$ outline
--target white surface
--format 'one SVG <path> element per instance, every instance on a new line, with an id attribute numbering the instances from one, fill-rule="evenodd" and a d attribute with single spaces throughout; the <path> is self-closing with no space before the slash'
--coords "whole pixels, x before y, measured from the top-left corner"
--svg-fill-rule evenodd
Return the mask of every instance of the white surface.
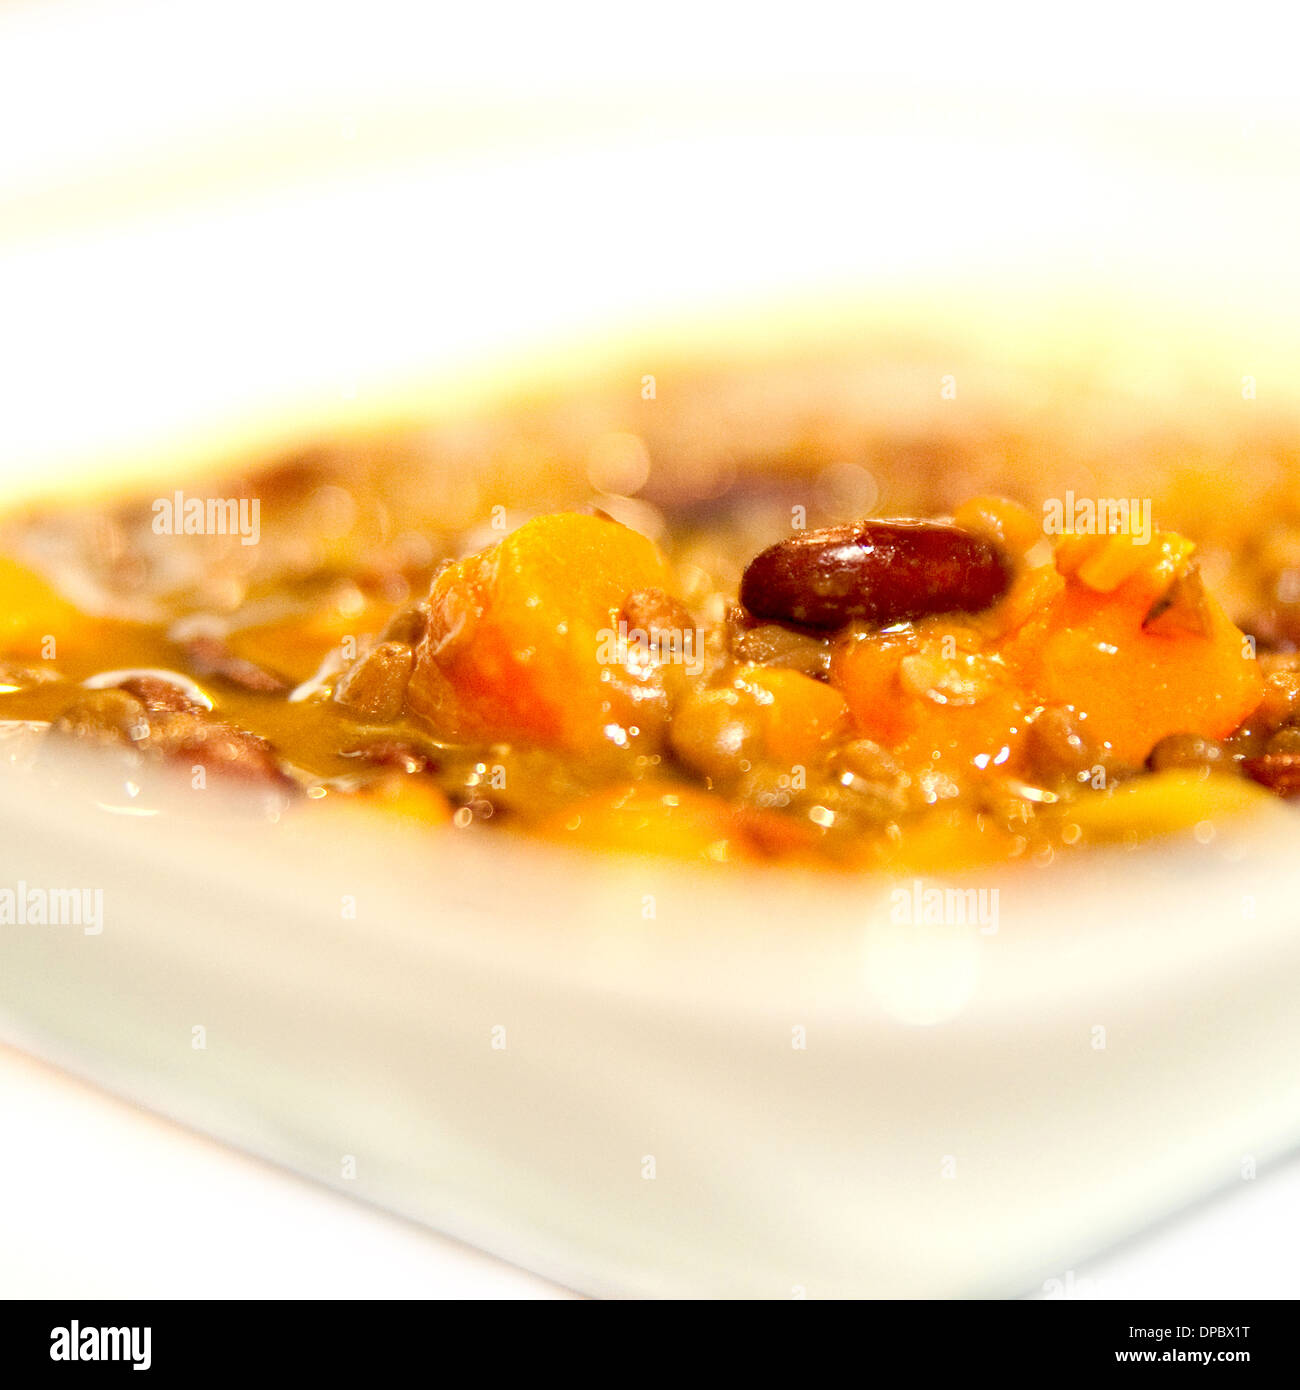
<path id="1" fill-rule="evenodd" d="M 436 836 L 350 814 L 269 825 L 161 785 L 143 792 L 135 817 L 108 816 L 51 787 L 36 799 L 19 783 L 0 785 L 0 837 L 28 883 L 102 885 L 106 910 L 100 935 L 32 922 L 0 933 L 0 1036 L 233 1144 L 590 1294 L 668 1296 L 1017 1296 L 1239 1183 L 1243 1155 L 1264 1166 L 1297 1151 L 1293 1059 L 1300 1044 L 1293 818 L 1274 804 L 1209 839 L 1092 856 L 1004 879 L 996 933 L 972 923 L 911 927 L 892 921 L 886 885 L 818 878 L 816 930 L 807 930 L 810 882 L 792 873 L 729 878 L 656 861 L 582 861 L 524 842 Z M 1230 1256 L 1206 1241 L 1206 1280 L 1257 1264 L 1264 1243 L 1250 1227 Z M 47 1207 L 71 1184 L 52 1190 L 16 1174 L 8 1190 Z M 54 1144 L 81 1165 L 99 1151 L 64 1134 Z M 294 1238 L 256 1228 L 247 1256 Z M 1122 869 L 1125 911 L 1115 913 L 1112 886 Z M 149 1186 L 134 1219 L 158 1209 Z"/>
<path id="2" fill-rule="evenodd" d="M 480 1252 L 262 1163 L 106 1095 L 12 1049 L 0 1046 L 0 1191 L 9 1194 L 0 1206 L 0 1298 L 459 1298 L 546 1299 L 569 1297 L 566 1291 Z"/>
<path id="3" fill-rule="evenodd" d="M 570 1297 L 567 1291 L 498 1260 L 226 1148 L 97 1091 L 10 1048 L 0 1048 L 0 1112 L 6 1119 L 0 1152 L 0 1186 L 25 1198 L 0 1206 L 0 1297 L 294 1297 L 554 1299 Z M 1058 1273 L 1040 1298 L 1300 1298 L 1300 1272 L 1292 1255 L 1300 1236 L 1300 1162 L 1292 1161 L 1097 1260 Z"/>
<path id="4" fill-rule="evenodd" d="M 1272 1172 L 1243 1182 L 1240 1186 L 1104 1256 L 1080 1263 L 1077 1269 L 1063 1270 L 1045 1282 L 1039 1297 L 1089 1299 L 1131 1298 L 1292 1299 L 1300 1298 L 1300 1273 L 1293 1254 L 1300 1234 L 1300 1161 L 1293 1159 Z"/>

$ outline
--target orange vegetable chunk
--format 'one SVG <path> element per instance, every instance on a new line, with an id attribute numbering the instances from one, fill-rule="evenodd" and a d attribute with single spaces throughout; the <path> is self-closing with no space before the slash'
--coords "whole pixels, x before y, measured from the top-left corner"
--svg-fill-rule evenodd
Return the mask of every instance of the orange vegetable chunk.
<path id="1" fill-rule="evenodd" d="M 1004 615 L 1014 621 L 1001 636 L 991 635 L 981 652 L 954 658 L 938 655 L 948 624 L 933 618 L 900 631 L 851 635 L 836 652 L 831 680 L 845 694 L 859 732 L 911 757 L 930 749 L 936 764 L 949 762 L 1013 771 L 1021 767 L 1026 731 L 1036 705 L 1072 705 L 1084 721 L 1090 738 L 1126 763 L 1140 764 L 1158 741 L 1170 733 L 1191 733 L 1217 739 L 1231 734 L 1258 706 L 1265 689 L 1249 643 L 1212 598 L 1197 588 L 1199 607 L 1195 624 L 1147 622 L 1152 606 L 1169 587 L 1190 546 L 1169 535 L 1152 549 L 1119 545 L 1060 548 L 1070 570 L 1064 581 L 1047 569 L 1029 572 L 1004 602 Z"/>
<path id="2" fill-rule="evenodd" d="M 718 863 L 754 859 L 754 848 L 735 813 L 725 802 L 703 791 L 661 780 L 604 789 L 560 812 L 542 825 L 542 833 L 566 842 L 607 851 L 653 855 Z"/>
<path id="3" fill-rule="evenodd" d="M 1091 736 L 1109 744 L 1118 756 L 1131 763 L 1141 763 L 1156 743 L 1168 734 L 1188 732 L 1219 739 L 1228 735 L 1252 713 L 1264 694 L 1263 682 L 1245 637 L 1209 595 L 1203 597 L 1206 633 L 1163 634 L 1144 630 L 1143 621 L 1150 607 L 1150 593 L 1138 578 L 1122 585 L 1113 593 L 1099 593 L 1082 584 L 1070 583 L 1040 622 L 1029 624 L 1020 641 L 1026 652 L 1026 677 L 1042 702 L 1068 702 L 1086 715 Z"/>
<path id="4" fill-rule="evenodd" d="M 0 609 L 0 655 L 27 660 L 53 659 L 64 637 L 78 635 L 86 624 L 73 606 L 61 597 L 45 579 L 20 563 L 5 556 L 0 556 L 0 594 L 4 597 Z"/>
<path id="5" fill-rule="evenodd" d="M 628 743 L 637 729 L 638 683 L 608 655 L 620 605 L 633 590 L 669 587 L 668 565 L 650 539 L 611 520 L 592 515 L 554 514 L 532 519 L 490 549 L 451 566 L 435 579 L 430 594 L 431 622 L 419 648 L 407 696 L 410 708 L 443 738 L 513 740 L 581 753 Z"/>
<path id="6" fill-rule="evenodd" d="M 805 765 L 814 761 L 831 738 L 844 731 L 848 722 L 848 706 L 842 694 L 827 684 L 792 670 L 751 666 L 739 671 L 737 685 L 755 694 L 760 706 L 765 750 L 774 762 L 783 766 Z"/>

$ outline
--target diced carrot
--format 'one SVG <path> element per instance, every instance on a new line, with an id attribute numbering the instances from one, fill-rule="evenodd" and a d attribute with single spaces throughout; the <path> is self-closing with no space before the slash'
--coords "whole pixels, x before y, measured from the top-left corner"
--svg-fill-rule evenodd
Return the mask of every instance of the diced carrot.
<path id="1" fill-rule="evenodd" d="M 859 733 L 903 754 L 906 762 L 927 762 L 936 773 L 974 767 L 1007 770 L 1015 765 L 1025 729 L 1026 695 L 996 656 L 946 651 L 947 634 L 928 623 L 917 632 L 866 636 L 843 644 L 832 664 L 832 680 L 845 694 Z"/>
<path id="2" fill-rule="evenodd" d="M 819 755 L 827 741 L 843 731 L 849 720 L 849 709 L 843 695 L 831 686 L 794 670 L 752 666 L 742 668 L 737 675 L 737 685 L 757 697 L 764 744 L 769 757 L 780 766 L 808 765 Z"/>
<path id="3" fill-rule="evenodd" d="M 59 648 L 63 638 L 75 635 L 84 622 L 73 606 L 65 600 L 40 576 L 25 566 L 7 557 L 0 556 L 0 592 L 4 600 L 0 610 L 0 655 L 27 660 L 53 660 L 61 654 Z"/>
<path id="4" fill-rule="evenodd" d="M 228 646 L 237 656 L 270 670 L 281 672 L 295 680 L 305 680 L 316 672 L 329 652 L 347 637 L 373 633 L 382 626 L 389 611 L 388 606 L 365 600 L 354 609 L 332 602 L 287 618 L 237 629 L 228 638 Z"/>
<path id="5" fill-rule="evenodd" d="M 945 619 L 930 619 L 905 632 L 850 635 L 836 652 L 831 680 L 845 694 L 857 728 L 868 737 L 912 755 L 930 750 L 936 765 L 952 759 L 967 765 L 1013 769 L 1020 765 L 1029 713 L 1039 704 L 1071 704 L 1086 721 L 1090 736 L 1125 761 L 1139 764 L 1162 737 L 1178 731 L 1224 738 L 1256 708 L 1265 690 L 1249 644 L 1213 599 L 1198 592 L 1198 625 L 1143 627 L 1153 603 L 1174 580 L 1187 558 L 1186 543 L 1176 536 L 1163 536 L 1150 548 L 1102 537 L 1096 546 L 1073 545 L 1064 555 L 1067 579 L 1046 568 L 1016 585 L 1006 603 L 1017 603 L 1016 628 L 975 654 L 943 652 Z M 952 699 L 950 690 L 963 691 L 966 670 L 971 674 L 969 698 Z M 996 613 L 988 626 L 997 632 Z"/>
<path id="6" fill-rule="evenodd" d="M 302 810 L 308 814 L 290 817 L 286 822 L 286 832 L 293 838 L 315 833 L 308 826 L 336 822 L 345 830 L 350 826 L 359 827 L 379 815 L 417 826 L 443 828 L 452 825 L 453 810 L 446 797 L 431 779 L 420 775 L 393 772 L 379 778 L 354 792 L 330 791 L 327 795 L 302 802 Z"/>
<path id="7" fill-rule="evenodd" d="M 1042 520 L 1020 504 L 995 496 L 979 496 L 969 500 L 957 509 L 952 521 L 958 527 L 991 537 L 1006 550 L 1022 555 L 1043 539 Z"/>
<path id="8" fill-rule="evenodd" d="M 886 746 L 897 746 L 916 725 L 916 711 L 903 699 L 899 679 L 900 661 L 917 650 L 914 634 L 872 634 L 858 639 L 851 639 L 837 648 L 832 664 L 831 682 L 844 694 L 859 732 Z"/>
<path id="9" fill-rule="evenodd" d="M 429 779 L 396 773 L 379 780 L 366 789 L 362 799 L 381 807 L 387 812 L 421 824 L 434 825 L 446 825 L 452 821 L 452 809 L 446 797 Z"/>
<path id="10" fill-rule="evenodd" d="M 858 867 L 882 869 L 893 874 L 946 874 L 977 868 L 993 860 L 1009 858 L 1014 852 L 1015 834 L 971 807 L 938 805 L 908 826 L 906 833 L 897 838 L 886 836 L 863 842 L 857 852 Z"/>
<path id="11" fill-rule="evenodd" d="M 1144 630 L 1143 623 L 1151 604 L 1151 590 L 1140 573 L 1107 594 L 1073 580 L 1043 615 L 1025 626 L 1016 642 L 1025 680 L 1042 702 L 1067 702 L 1086 715 L 1091 736 L 1110 745 L 1118 756 L 1133 763 L 1142 761 L 1161 737 L 1185 731 L 1219 739 L 1230 733 L 1258 706 L 1265 689 L 1249 643 L 1210 596 L 1204 596 L 1205 636 L 1187 632 L 1165 635 Z"/>
<path id="12" fill-rule="evenodd" d="M 618 610 L 630 592 L 669 585 L 668 566 L 651 540 L 602 516 L 558 513 L 529 521 L 493 548 L 448 568 L 434 580 L 430 596 L 431 620 L 408 691 L 409 707 L 444 738 L 517 740 L 581 753 L 629 741 L 637 732 L 637 681 L 618 665 L 612 650 Z"/>
<path id="13" fill-rule="evenodd" d="M 1084 797 L 1070 807 L 1069 818 L 1082 830 L 1082 843 L 1133 842 L 1158 834 L 1171 834 L 1204 825 L 1213 827 L 1247 813 L 1273 814 L 1280 822 L 1287 813 L 1278 799 L 1248 779 L 1217 773 L 1204 774 L 1202 770 L 1177 769 L 1154 773 L 1117 786 L 1109 797 Z"/>
<path id="14" fill-rule="evenodd" d="M 542 833 L 566 842 L 607 851 L 655 855 L 720 863 L 750 860 L 755 854 L 739 818 L 725 802 L 707 793 L 662 780 L 607 788 L 552 816 L 540 826 Z"/>

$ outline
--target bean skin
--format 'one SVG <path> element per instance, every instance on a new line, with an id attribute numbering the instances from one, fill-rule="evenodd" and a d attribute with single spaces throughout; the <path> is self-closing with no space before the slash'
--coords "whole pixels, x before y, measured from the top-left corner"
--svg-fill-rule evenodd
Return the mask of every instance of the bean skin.
<path id="1" fill-rule="evenodd" d="M 770 547 L 751 560 L 741 583 L 740 601 L 754 617 L 828 631 L 856 621 L 884 626 L 942 612 L 977 612 L 990 606 L 1005 593 L 1011 578 L 1009 564 L 993 543 L 952 525 L 933 521 L 868 521 L 799 534 Z"/>

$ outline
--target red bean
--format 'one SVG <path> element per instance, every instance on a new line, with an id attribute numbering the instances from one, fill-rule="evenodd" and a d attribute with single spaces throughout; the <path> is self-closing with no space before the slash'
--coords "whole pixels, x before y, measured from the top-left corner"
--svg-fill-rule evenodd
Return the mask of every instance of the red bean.
<path id="1" fill-rule="evenodd" d="M 148 674 L 142 674 L 123 680 L 117 688 L 130 694 L 142 702 L 150 715 L 165 712 L 192 712 L 201 711 L 203 707 L 193 700 L 181 686 L 169 680 Z"/>
<path id="2" fill-rule="evenodd" d="M 987 608 L 1003 595 L 1010 581 L 1010 569 L 1001 552 L 991 542 L 949 524 L 926 521 L 868 521 L 800 534 L 770 547 L 751 560 L 742 580 L 740 601 L 754 617 L 825 630 L 860 621 L 884 626 L 932 614 L 957 611 L 974 612 Z"/>
<path id="3" fill-rule="evenodd" d="M 1252 779 L 1283 798 L 1288 799 L 1300 796 L 1300 754 L 1272 752 L 1243 761 L 1243 768 Z"/>
<path id="4" fill-rule="evenodd" d="M 435 767 L 436 761 L 431 752 L 416 745 L 410 741 L 397 739 L 380 739 L 355 747 L 341 750 L 344 757 L 356 758 L 368 765 L 395 770 L 411 774 L 428 771 Z"/>
<path id="5" fill-rule="evenodd" d="M 183 765 L 200 765 L 217 775 L 289 790 L 296 786 L 283 770 L 273 747 L 266 739 L 223 721 L 180 713 L 174 714 L 157 734 L 156 747 L 168 759 Z"/>

